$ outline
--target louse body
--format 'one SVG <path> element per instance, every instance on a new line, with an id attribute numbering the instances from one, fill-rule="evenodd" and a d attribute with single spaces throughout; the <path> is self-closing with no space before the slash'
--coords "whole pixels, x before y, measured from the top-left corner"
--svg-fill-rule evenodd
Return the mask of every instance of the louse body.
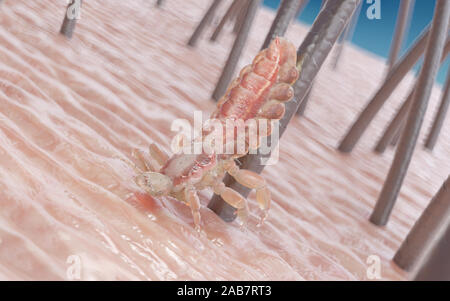
<path id="1" fill-rule="evenodd" d="M 196 191 L 210 187 L 228 203 L 237 209 L 237 214 L 242 225 L 246 222 L 248 215 L 247 201 L 240 194 L 224 185 L 222 181 L 225 173 L 229 173 L 239 183 L 251 189 L 255 189 L 257 202 L 262 211 L 261 224 L 267 216 L 270 205 L 271 197 L 265 181 L 261 176 L 251 171 L 239 169 L 235 163 L 234 159 L 247 153 L 249 147 L 257 148 L 262 135 L 270 135 L 270 125 L 268 130 L 264 132 L 257 132 L 256 145 L 251 145 L 247 136 L 244 152 L 238 152 L 226 155 L 212 152 L 207 153 L 203 151 L 199 154 L 188 154 L 180 153 L 169 157 L 154 144 L 150 146 L 149 154 L 150 158 L 140 151 L 135 151 L 134 156 L 140 160 L 145 170 L 140 171 L 135 180 L 137 184 L 153 197 L 169 195 L 190 206 L 193 216 L 196 229 L 200 230 L 201 219 L 199 211 L 200 202 Z M 280 119 L 284 114 L 284 102 L 291 100 L 294 95 L 292 85 L 298 78 L 298 71 L 296 67 L 297 59 L 295 47 L 289 42 L 282 38 L 275 38 L 269 47 L 258 54 L 251 65 L 244 67 L 237 78 L 230 85 L 226 93 L 218 103 L 217 110 L 210 116 L 224 124 L 227 120 L 267 120 L 269 125 L 271 121 Z M 215 133 L 205 131 L 206 137 Z"/>

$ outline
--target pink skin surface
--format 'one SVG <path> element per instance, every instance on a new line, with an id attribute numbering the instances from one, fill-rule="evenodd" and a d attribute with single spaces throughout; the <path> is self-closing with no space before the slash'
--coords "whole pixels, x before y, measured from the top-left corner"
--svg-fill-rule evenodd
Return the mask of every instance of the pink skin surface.
<path id="1" fill-rule="evenodd" d="M 193 119 L 193 110 L 203 110 L 205 118 L 215 109 L 210 96 L 233 40 L 232 34 L 224 34 L 221 43 L 200 42 L 195 50 L 184 45 L 210 1 L 168 1 L 162 10 L 141 1 L 86 1 L 73 38 L 70 42 L 58 34 L 65 8 L 65 1 L 32 1 L 7 1 L 2 5 L 0 19 L 0 280 L 56 279 L 109 280 L 237 279 L 242 280 L 346 280 L 367 279 L 368 257 L 374 255 L 381 258 L 381 279 L 407 279 L 407 275 L 393 265 L 390 260 L 414 222 L 448 174 L 450 150 L 449 127 L 445 127 L 435 151 L 430 153 L 418 148 L 390 222 L 386 227 L 378 228 L 367 221 L 392 159 L 392 150 L 381 156 L 374 155 L 371 150 L 376 138 L 406 94 L 412 81 L 411 75 L 404 81 L 351 156 L 335 151 L 337 143 L 383 77 L 384 67 L 381 60 L 353 47 L 346 48 L 338 71 L 330 70 L 327 63 L 319 74 L 305 118 L 295 119 L 281 141 L 279 163 L 266 168 L 263 175 L 267 180 L 273 196 L 272 210 L 264 226 L 257 228 L 258 218 L 254 192 L 250 196 L 250 222 L 244 231 L 236 223 L 226 224 L 206 207 L 211 191 L 201 192 L 203 232 L 196 233 L 189 207 L 169 198 L 155 199 L 145 194 L 133 181 L 134 171 L 117 157 L 131 159 L 132 148 L 146 149 L 155 142 L 167 150 L 175 133 L 170 131 L 170 123 L 177 118 Z M 247 65 L 258 51 L 273 18 L 273 12 L 260 10 L 239 67 Z M 297 46 L 308 30 L 297 23 L 288 31 L 288 38 Z M 435 87 L 425 125 L 427 129 L 440 96 L 440 89 Z"/>

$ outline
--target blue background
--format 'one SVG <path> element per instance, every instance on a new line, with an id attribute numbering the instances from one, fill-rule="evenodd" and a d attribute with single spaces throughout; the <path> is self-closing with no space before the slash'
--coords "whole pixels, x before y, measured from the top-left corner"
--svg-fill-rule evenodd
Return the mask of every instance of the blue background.
<path id="1" fill-rule="evenodd" d="M 371 20 L 366 17 L 366 12 L 370 5 L 367 0 L 363 0 L 363 5 L 354 35 L 351 42 L 356 45 L 384 58 L 387 58 L 389 54 L 391 41 L 394 33 L 400 0 L 381 0 L 381 19 L 375 19 Z M 414 9 L 411 24 L 404 43 L 401 54 L 403 54 L 412 44 L 417 37 L 432 20 L 436 0 L 415 0 Z M 322 0 L 310 0 L 298 19 L 301 22 L 310 25 L 312 24 L 320 9 Z M 445 80 L 446 74 L 450 64 L 450 58 L 447 58 L 438 75 L 438 81 L 441 85 Z M 264 0 L 264 5 L 274 9 L 278 7 L 280 0 Z M 419 62 L 415 67 L 416 72 L 418 72 L 421 62 Z"/>

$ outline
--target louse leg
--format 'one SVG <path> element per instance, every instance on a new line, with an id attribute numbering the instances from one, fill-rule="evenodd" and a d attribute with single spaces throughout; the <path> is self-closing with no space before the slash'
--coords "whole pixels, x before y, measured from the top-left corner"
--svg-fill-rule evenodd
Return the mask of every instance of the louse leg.
<path id="1" fill-rule="evenodd" d="M 118 159 L 126 164 L 133 169 L 135 173 L 140 174 L 144 172 L 133 162 L 125 159 L 118 156 L 116 156 L 112 157 Z"/>
<path id="2" fill-rule="evenodd" d="M 139 161 L 144 167 L 144 172 L 151 171 L 158 171 L 157 166 L 156 166 L 145 156 L 144 152 L 138 149 L 133 149 L 132 152 L 132 157 Z"/>
<path id="3" fill-rule="evenodd" d="M 201 207 L 199 198 L 196 191 L 193 187 L 189 187 L 185 189 L 185 199 L 189 206 L 190 206 L 194 221 L 194 223 L 196 231 L 200 232 L 201 230 L 201 225 L 200 227 L 201 222 L 200 207 Z"/>
<path id="4" fill-rule="evenodd" d="M 169 156 L 155 144 L 153 142 L 149 147 L 149 153 L 152 158 L 155 159 L 160 166 L 158 169 L 158 170 L 169 160 Z"/>
<path id="5" fill-rule="evenodd" d="M 258 226 L 262 225 L 266 218 L 267 218 L 269 209 L 270 209 L 271 195 L 264 178 L 258 174 L 252 171 L 239 169 L 234 160 L 230 160 L 224 164 L 225 170 L 240 184 L 251 189 L 256 189 L 256 198 L 259 206 L 262 211 L 260 222 L 259 221 Z"/>
<path id="6" fill-rule="evenodd" d="M 148 193 L 153 196 L 157 196 L 168 195 L 172 188 L 172 182 L 170 178 L 160 173 L 154 171 L 153 165 L 150 161 L 146 159 L 142 151 L 135 149 L 132 152 L 132 156 L 141 162 L 144 167 L 144 171 L 140 168 L 133 162 L 117 156 L 114 157 L 125 163 L 132 168 L 137 175 L 134 179 L 136 184 Z"/>
<path id="7" fill-rule="evenodd" d="M 148 193 L 153 196 L 159 196 L 168 195 L 172 188 L 172 182 L 170 178 L 158 172 L 165 163 L 169 158 L 167 154 L 163 151 L 155 144 L 151 144 L 149 147 L 149 154 L 156 162 L 146 159 L 144 154 L 139 150 L 135 150 L 133 155 L 143 163 L 146 168 L 146 172 L 141 173 L 135 178 L 135 182 L 143 189 Z"/>
<path id="8" fill-rule="evenodd" d="M 213 187 L 214 193 L 221 196 L 224 201 L 233 207 L 237 209 L 237 217 L 238 215 L 240 225 L 243 226 L 247 223 L 249 213 L 247 201 L 244 197 L 234 190 L 230 188 L 226 187 L 222 181 L 218 181 Z"/>
<path id="9" fill-rule="evenodd" d="M 157 196 L 168 195 L 172 187 L 172 183 L 170 179 L 166 176 L 162 174 L 156 172 L 148 171 L 142 171 L 137 165 L 132 162 L 119 157 L 114 157 L 125 163 L 133 169 L 137 175 L 134 180 L 136 184 L 148 193 L 153 196 Z"/>

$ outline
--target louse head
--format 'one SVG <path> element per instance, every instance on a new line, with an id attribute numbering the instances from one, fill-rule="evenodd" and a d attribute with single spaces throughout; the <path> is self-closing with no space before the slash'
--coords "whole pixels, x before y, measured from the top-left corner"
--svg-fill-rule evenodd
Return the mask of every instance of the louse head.
<path id="1" fill-rule="evenodd" d="M 155 197 L 164 196 L 168 195 L 171 191 L 173 186 L 172 179 L 167 176 L 160 173 L 154 172 L 146 172 L 137 176 L 135 179 L 136 184 L 146 191 L 146 192 Z"/>

